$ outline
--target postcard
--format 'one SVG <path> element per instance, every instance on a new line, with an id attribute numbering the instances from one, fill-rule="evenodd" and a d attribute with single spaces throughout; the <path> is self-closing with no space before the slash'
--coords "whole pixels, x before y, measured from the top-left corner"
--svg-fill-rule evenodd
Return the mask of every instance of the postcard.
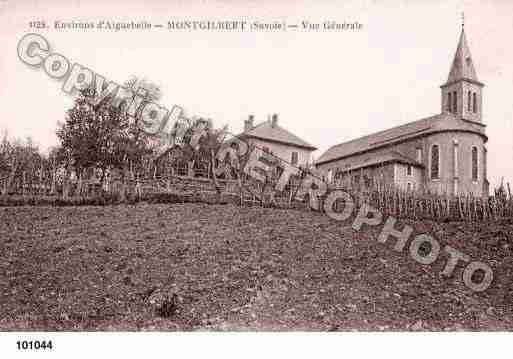
<path id="1" fill-rule="evenodd" d="M 406 337 L 412 333 L 508 332 L 513 329 L 512 287 L 513 271 L 513 150 L 512 137 L 513 49 L 511 45 L 513 4 L 503 1 L 299 1 L 126 1 L 0 0 L 0 268 L 0 330 L 10 335 L 9 344 L 14 353 L 54 351 L 65 340 L 50 333 L 146 334 L 244 332 L 254 336 L 288 332 L 327 336 L 329 332 L 395 333 Z"/>

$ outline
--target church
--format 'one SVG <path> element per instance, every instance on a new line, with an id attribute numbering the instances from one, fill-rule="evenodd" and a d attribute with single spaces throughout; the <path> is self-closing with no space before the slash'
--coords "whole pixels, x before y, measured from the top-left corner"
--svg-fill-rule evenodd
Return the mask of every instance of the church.
<path id="1" fill-rule="evenodd" d="M 404 190 L 453 195 L 471 194 L 480 197 L 488 195 L 487 160 L 485 125 L 482 118 L 482 92 L 484 84 L 478 80 L 463 26 L 452 65 L 446 82 L 441 85 L 441 110 L 438 114 L 333 146 L 320 156 L 316 162 L 316 168 L 321 171 L 328 182 L 342 186 L 383 186 L 388 187 L 393 186 Z"/>

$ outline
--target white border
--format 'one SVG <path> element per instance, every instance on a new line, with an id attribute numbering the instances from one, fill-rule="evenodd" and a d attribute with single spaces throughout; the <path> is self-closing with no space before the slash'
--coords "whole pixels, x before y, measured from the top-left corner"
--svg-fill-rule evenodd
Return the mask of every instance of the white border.
<path id="1" fill-rule="evenodd" d="M 503 357 L 511 348 L 512 335 L 504 333 L 463 333 L 459 332 L 439 333 L 354 333 L 348 332 L 336 333 L 272 332 L 251 333 L 245 332 L 211 332 L 177 333 L 149 332 L 144 333 L 120 332 L 47 333 L 35 332 L 26 333 L 1 333 L 0 344 L 3 358 L 27 357 L 27 354 L 35 354 L 41 357 L 64 358 L 168 358 L 259 358 L 343 358 L 409 358 L 422 359 L 445 358 L 476 358 Z M 43 352 L 17 351 L 15 342 L 23 339 L 40 339 L 52 340 L 54 350 Z"/>

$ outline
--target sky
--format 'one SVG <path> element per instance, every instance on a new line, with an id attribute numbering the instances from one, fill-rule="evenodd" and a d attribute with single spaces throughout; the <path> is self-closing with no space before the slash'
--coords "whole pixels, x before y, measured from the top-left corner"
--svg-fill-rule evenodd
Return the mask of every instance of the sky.
<path id="1" fill-rule="evenodd" d="M 120 84 L 133 75 L 148 79 L 162 87 L 161 104 L 170 109 L 175 105 L 181 106 L 187 114 L 211 118 L 218 127 L 227 124 L 232 132 L 239 133 L 248 114 L 254 114 L 256 123 L 266 120 L 269 114 L 279 113 L 279 124 L 320 149 L 314 153 L 315 159 L 333 145 L 375 132 L 440 113 L 440 85 L 446 81 L 461 31 L 461 12 L 465 13 L 465 31 L 478 78 L 484 84 L 483 119 L 488 137 L 488 178 L 493 187 L 503 178 L 513 184 L 513 47 L 511 43 L 513 36 L 513 1 L 398 1 L 235 1 L 83 0 L 0 0 L 0 129 L 7 129 L 12 137 L 31 137 L 44 151 L 57 143 L 56 126 L 72 103 L 72 98 L 61 90 L 62 82 L 51 78 L 41 69 L 31 68 L 19 60 L 16 49 L 20 39 L 27 33 L 38 32 L 48 40 L 52 50 Z M 54 29 L 54 22 L 144 21 L 166 25 L 171 20 L 241 20 L 265 23 L 276 21 L 299 24 L 303 21 L 320 23 L 327 21 L 363 23 L 360 31 L 315 31 L 243 32 L 171 31 L 166 28 L 131 31 L 70 30 Z M 50 27 L 44 30 L 29 29 L 29 21 L 44 20 Z"/>

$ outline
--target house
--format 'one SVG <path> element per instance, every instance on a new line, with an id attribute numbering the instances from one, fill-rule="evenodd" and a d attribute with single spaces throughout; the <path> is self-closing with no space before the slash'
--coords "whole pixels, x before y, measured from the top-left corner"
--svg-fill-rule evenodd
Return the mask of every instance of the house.
<path id="1" fill-rule="evenodd" d="M 441 85 L 441 112 L 435 115 L 336 145 L 330 148 L 317 159 L 316 166 L 325 176 L 328 181 L 343 184 L 354 184 L 371 186 L 382 185 L 391 185 L 406 190 L 418 190 L 457 195 L 471 193 L 476 196 L 488 195 L 487 166 L 487 158 L 485 126 L 482 120 L 482 91 L 484 84 L 478 80 L 463 26 L 452 65 L 446 82 Z"/>
<path id="2" fill-rule="evenodd" d="M 293 165 L 298 166 L 307 167 L 312 164 L 312 154 L 317 148 L 292 133 L 278 124 L 278 114 L 273 114 L 270 119 L 257 125 L 254 124 L 254 116 L 250 115 L 244 122 L 244 131 L 236 137 L 246 141 L 249 145 L 253 145 L 285 161 L 289 162 Z"/>

